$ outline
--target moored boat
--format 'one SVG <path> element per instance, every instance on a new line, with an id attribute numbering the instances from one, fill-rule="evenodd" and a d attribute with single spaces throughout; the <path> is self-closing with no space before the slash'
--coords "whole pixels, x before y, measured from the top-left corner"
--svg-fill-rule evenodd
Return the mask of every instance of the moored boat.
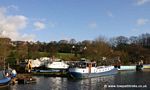
<path id="1" fill-rule="evenodd" d="M 143 65 L 143 68 L 146 69 L 150 69 L 150 64 L 147 64 Z"/>
<path id="2" fill-rule="evenodd" d="M 116 68 L 120 71 L 129 70 L 136 70 L 136 65 L 132 65 L 128 66 L 119 66 L 119 68 Z"/>
<path id="3" fill-rule="evenodd" d="M 9 85 L 10 81 L 11 81 L 11 77 L 6 77 L 4 71 L 0 71 L 0 88 L 1 86 L 5 86 Z"/>
<path id="4" fill-rule="evenodd" d="M 120 71 L 132 70 L 139 71 L 143 70 L 143 61 L 142 60 L 135 65 L 122 65 L 119 63 L 118 65 L 118 63 L 115 65 L 113 66 L 116 68 Z"/>
<path id="5" fill-rule="evenodd" d="M 64 69 L 68 69 L 69 65 L 67 64 L 63 61 L 58 59 L 59 60 L 56 60 L 52 62 L 47 64 L 46 67 L 49 69 L 60 69 L 58 70 Z"/>
<path id="6" fill-rule="evenodd" d="M 127 66 L 124 65 L 117 67 L 114 67 L 118 69 L 118 71 L 131 71 L 129 70 L 134 71 L 138 71 L 143 70 L 143 66 L 139 65 L 127 65 L 129 66 L 125 65 Z"/>
<path id="7" fill-rule="evenodd" d="M 69 69 L 69 73 L 71 77 L 78 78 L 86 78 L 97 77 L 101 76 L 108 75 L 116 74 L 118 70 L 115 68 L 113 67 L 115 66 L 96 66 L 96 62 L 90 62 L 82 60 L 83 61 L 80 61 L 74 64 L 74 66 L 71 66 Z"/>

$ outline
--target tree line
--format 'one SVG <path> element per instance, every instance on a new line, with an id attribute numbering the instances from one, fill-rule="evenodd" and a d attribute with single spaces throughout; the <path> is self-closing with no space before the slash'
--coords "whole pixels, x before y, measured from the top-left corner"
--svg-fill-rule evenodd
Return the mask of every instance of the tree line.
<path id="1" fill-rule="evenodd" d="M 13 41 L 10 40 L 12 39 L 7 38 L 0 38 L 0 64 L 2 65 L 4 64 L 4 60 L 6 61 L 5 64 L 9 63 L 10 65 L 14 65 L 20 63 L 18 62 L 23 61 L 26 59 L 34 59 L 42 57 L 53 57 L 53 56 L 57 57 L 58 55 L 58 53 L 62 53 L 70 55 L 71 54 L 73 55 L 69 56 L 65 56 L 68 58 L 58 57 L 66 60 L 77 60 L 80 58 L 86 58 L 95 61 L 99 64 L 110 64 L 119 58 L 121 60 L 122 64 L 134 64 L 138 62 L 138 61 L 142 59 L 144 62 L 145 63 L 150 63 L 150 35 L 149 33 L 145 33 L 138 36 L 133 36 L 129 37 L 121 36 L 111 38 L 108 40 L 104 37 L 99 37 L 94 40 L 92 40 L 76 41 L 75 39 L 65 40 L 56 41 L 44 42 L 36 41 L 38 42 Z"/>

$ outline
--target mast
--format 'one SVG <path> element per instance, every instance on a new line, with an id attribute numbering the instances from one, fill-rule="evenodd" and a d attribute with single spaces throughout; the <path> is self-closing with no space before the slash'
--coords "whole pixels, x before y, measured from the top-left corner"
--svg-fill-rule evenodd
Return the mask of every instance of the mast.
<path id="1" fill-rule="evenodd" d="M 5 57 L 4 60 L 4 71 L 6 69 L 5 64 Z"/>

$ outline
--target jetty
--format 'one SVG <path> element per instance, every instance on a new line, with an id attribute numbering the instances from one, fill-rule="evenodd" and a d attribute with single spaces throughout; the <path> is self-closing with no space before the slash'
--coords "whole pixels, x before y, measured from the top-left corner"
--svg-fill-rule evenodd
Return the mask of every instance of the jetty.
<path id="1" fill-rule="evenodd" d="M 36 79 L 31 76 L 33 75 L 29 74 L 18 74 L 17 77 L 16 77 L 11 80 L 11 84 L 27 84 L 36 83 Z"/>
<path id="2" fill-rule="evenodd" d="M 31 75 L 41 76 L 45 76 L 58 77 L 67 77 L 68 75 L 68 71 L 67 70 L 61 71 L 63 70 L 39 70 L 37 71 L 33 71 L 32 70 Z"/>

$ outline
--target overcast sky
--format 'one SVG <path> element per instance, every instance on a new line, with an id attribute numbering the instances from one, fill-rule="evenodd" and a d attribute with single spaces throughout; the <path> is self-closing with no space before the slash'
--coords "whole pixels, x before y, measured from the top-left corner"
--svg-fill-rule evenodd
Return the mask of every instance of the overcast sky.
<path id="1" fill-rule="evenodd" d="M 55 40 L 58 41 L 63 39 L 68 40 L 72 38 L 76 39 L 77 41 L 88 40 L 92 40 L 99 36 L 104 36 L 108 38 L 123 35 L 121 36 L 126 36 L 128 37 L 133 36 L 137 36 L 143 33 L 150 33 L 150 0 L 0 0 L 0 36 L 8 37 L 12 39 L 13 40 L 22 40 L 45 41 L 47 42 Z"/>

